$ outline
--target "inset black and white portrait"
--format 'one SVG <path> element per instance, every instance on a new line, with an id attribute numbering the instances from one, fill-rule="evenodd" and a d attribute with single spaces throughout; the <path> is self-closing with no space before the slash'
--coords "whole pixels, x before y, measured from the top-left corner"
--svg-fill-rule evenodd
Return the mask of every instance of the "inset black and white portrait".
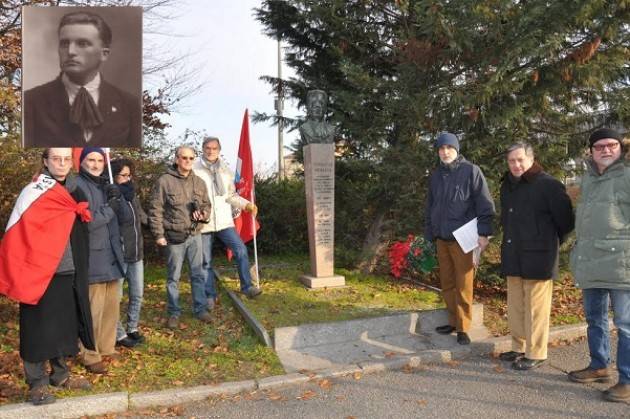
<path id="1" fill-rule="evenodd" d="M 24 147 L 81 147 L 88 146 L 111 147 L 141 147 L 142 140 L 142 7 L 23 7 L 22 24 L 23 53 L 22 84 L 23 88 L 22 143 Z"/>

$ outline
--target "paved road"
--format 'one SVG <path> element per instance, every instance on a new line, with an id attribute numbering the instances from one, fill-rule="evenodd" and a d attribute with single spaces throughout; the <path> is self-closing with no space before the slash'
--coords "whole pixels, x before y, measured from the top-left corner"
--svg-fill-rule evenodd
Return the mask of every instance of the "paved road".
<path id="1" fill-rule="evenodd" d="M 566 371 L 584 367 L 588 360 L 586 344 L 582 342 L 550 349 L 550 361 L 539 369 L 524 373 L 511 370 L 509 364 L 485 357 L 475 356 L 448 364 L 427 365 L 420 368 L 357 376 L 342 377 L 323 381 L 314 380 L 307 384 L 270 391 L 262 391 L 176 407 L 161 414 L 192 418 L 360 418 L 626 418 L 630 418 L 630 405 L 603 401 L 600 391 L 609 385 L 603 384 L 583 385 L 567 381 Z M 160 412 L 154 411 L 141 414 L 135 417 L 160 417 Z"/>

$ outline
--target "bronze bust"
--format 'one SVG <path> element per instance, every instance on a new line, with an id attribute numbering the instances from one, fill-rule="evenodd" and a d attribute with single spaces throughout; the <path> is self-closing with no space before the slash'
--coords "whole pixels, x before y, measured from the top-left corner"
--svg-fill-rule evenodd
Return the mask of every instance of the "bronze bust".
<path id="1" fill-rule="evenodd" d="M 326 112 L 328 99 L 326 92 L 319 90 L 312 90 L 307 93 L 306 103 L 307 107 L 307 119 L 305 123 L 300 126 L 299 130 L 304 144 L 312 144 L 316 143 L 323 144 L 333 144 L 336 131 L 335 127 L 324 120 Z"/>

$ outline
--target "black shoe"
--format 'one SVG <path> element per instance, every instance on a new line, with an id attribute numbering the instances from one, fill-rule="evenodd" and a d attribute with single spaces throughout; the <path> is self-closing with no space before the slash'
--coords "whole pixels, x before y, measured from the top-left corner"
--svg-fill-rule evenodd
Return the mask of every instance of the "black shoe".
<path id="1" fill-rule="evenodd" d="M 56 400 L 55 396 L 51 393 L 47 386 L 37 387 L 29 390 L 28 400 L 34 405 L 42 405 L 54 403 Z"/>
<path id="2" fill-rule="evenodd" d="M 503 361 L 506 361 L 511 362 L 515 361 L 519 358 L 523 357 L 525 354 L 521 352 L 511 351 L 507 351 L 509 352 L 504 352 L 499 355 L 499 359 Z"/>
<path id="3" fill-rule="evenodd" d="M 122 346 L 127 348 L 131 348 L 135 347 L 138 343 L 139 342 L 135 340 L 126 335 L 125 337 L 121 339 L 116 341 L 116 346 Z"/>
<path id="4" fill-rule="evenodd" d="M 470 338 L 466 332 L 457 332 L 457 342 L 461 345 L 469 345 L 471 342 Z"/>
<path id="5" fill-rule="evenodd" d="M 545 360 L 537 360 L 531 359 L 523 357 L 513 362 L 512 368 L 516 370 L 528 370 L 540 367 L 542 365 L 547 361 Z"/>
<path id="6" fill-rule="evenodd" d="M 144 336 L 139 333 L 138 331 L 134 331 L 134 332 L 127 333 L 127 336 L 135 341 L 136 341 L 137 344 L 140 344 L 144 342 L 145 340 Z"/>
<path id="7" fill-rule="evenodd" d="M 456 330 L 455 327 L 448 325 L 443 325 L 445 326 L 440 326 L 435 328 L 435 331 L 440 334 L 450 334 Z"/>

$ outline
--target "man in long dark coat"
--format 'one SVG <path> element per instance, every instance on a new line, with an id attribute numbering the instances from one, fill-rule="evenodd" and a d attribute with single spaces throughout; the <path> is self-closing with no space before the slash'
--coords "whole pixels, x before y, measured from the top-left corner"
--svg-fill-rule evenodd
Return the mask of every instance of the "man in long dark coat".
<path id="1" fill-rule="evenodd" d="M 504 177 L 501 187 L 501 222 L 503 229 L 503 240 L 501 250 L 501 272 L 507 279 L 508 323 L 512 338 L 512 349 L 499 355 L 502 360 L 512 362 L 512 367 L 517 370 L 527 370 L 541 366 L 547 358 L 547 347 L 549 331 L 549 319 L 552 301 L 553 279 L 557 274 L 559 246 L 574 228 L 574 218 L 571 201 L 562 183 L 543 171 L 542 167 L 534 160 L 534 153 L 530 144 L 518 143 L 509 147 L 506 155 L 509 171 Z"/>
<path id="2" fill-rule="evenodd" d="M 44 172 L 24 188 L 16 203 L 0 248 L 0 292 L 20 302 L 20 354 L 23 359 L 25 378 L 29 388 L 28 400 L 36 405 L 52 403 L 56 400 L 48 386 L 76 389 L 86 389 L 91 386 L 85 378 L 71 377 L 64 357 L 77 355 L 79 338 L 86 347 L 94 349 L 94 342 L 88 294 L 87 270 L 88 264 L 88 237 L 87 222 L 90 218 L 85 196 L 77 186 L 75 178 L 69 174 L 72 163 L 72 152 L 70 148 L 48 148 L 44 152 L 42 157 Z M 49 375 L 47 368 L 47 361 L 52 369 Z"/>

